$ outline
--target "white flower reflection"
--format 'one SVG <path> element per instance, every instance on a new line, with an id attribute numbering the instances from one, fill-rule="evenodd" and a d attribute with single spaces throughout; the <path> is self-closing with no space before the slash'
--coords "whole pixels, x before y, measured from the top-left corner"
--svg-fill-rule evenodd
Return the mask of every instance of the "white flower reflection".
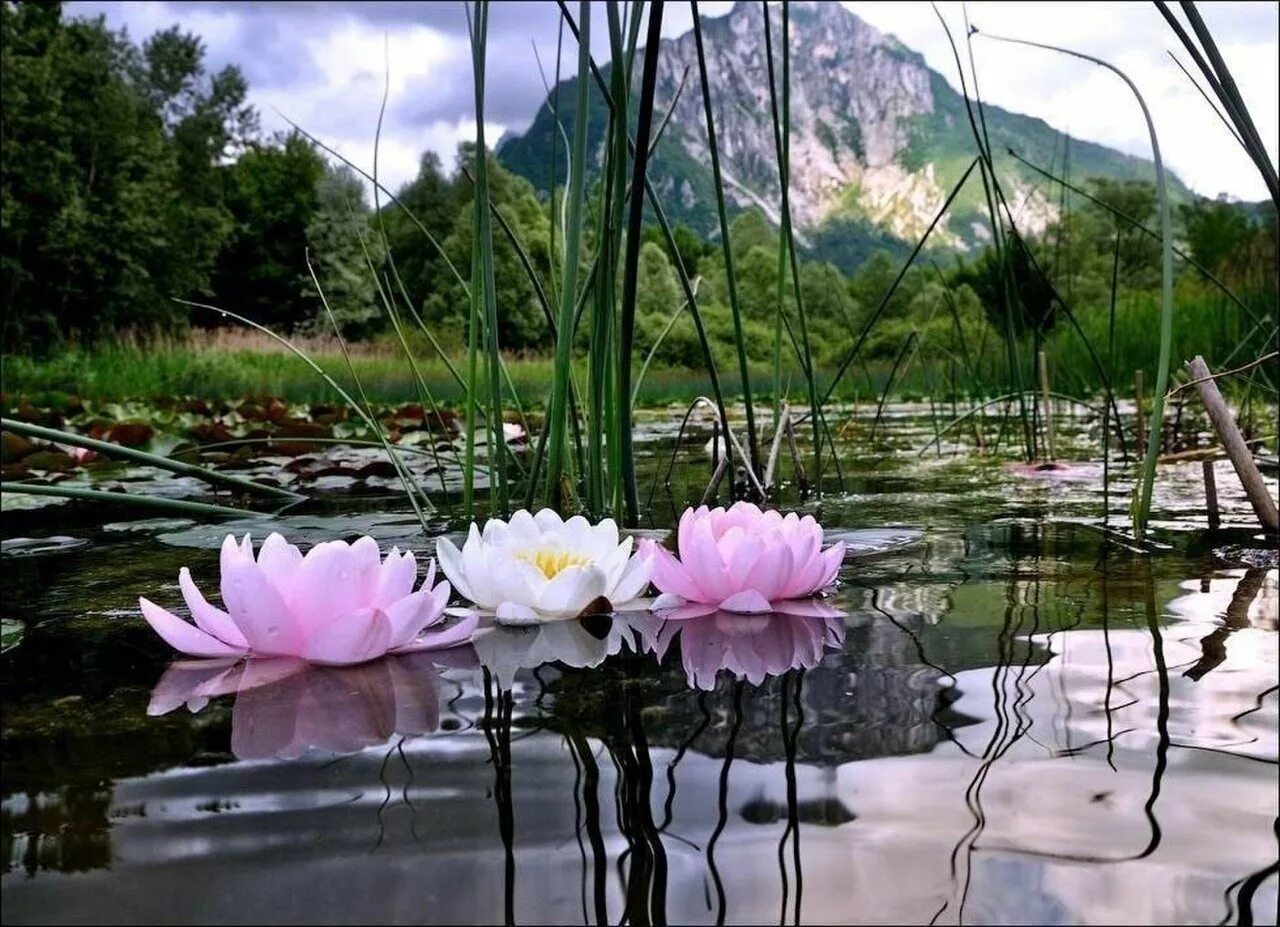
<path id="1" fill-rule="evenodd" d="M 511 627 L 494 625 L 479 632 L 472 643 L 481 664 L 492 673 L 501 688 L 510 689 L 517 673 L 520 669 L 534 669 L 548 663 L 559 663 L 570 668 L 594 668 L 625 649 L 641 652 L 636 635 L 652 637 L 662 622 L 646 613 L 634 612 L 612 615 L 603 614 L 568 620 L 551 621 L 531 627 Z"/>

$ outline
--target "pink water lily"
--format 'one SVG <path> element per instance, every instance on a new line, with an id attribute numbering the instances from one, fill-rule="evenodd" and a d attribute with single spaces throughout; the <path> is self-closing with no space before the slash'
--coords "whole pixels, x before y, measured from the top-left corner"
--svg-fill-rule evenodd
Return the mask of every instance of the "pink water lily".
<path id="1" fill-rule="evenodd" d="M 412 552 L 401 553 L 396 547 L 382 560 L 377 542 L 366 536 L 353 543 L 334 541 L 317 544 L 305 555 L 275 532 L 262 543 L 256 560 L 249 535 L 239 543 L 229 534 L 221 548 L 221 593 L 226 611 L 209 603 L 197 588 L 186 566 L 179 572 L 179 586 L 195 624 L 188 623 L 143 597 L 139 600 L 143 616 L 160 636 L 181 653 L 202 657 L 290 657 L 316 664 L 347 665 L 362 663 L 389 654 L 448 648 L 471 639 L 478 621 L 472 617 L 440 630 L 451 589 L 448 581 L 433 585 L 436 565 L 432 561 L 425 582 L 414 592 L 418 564 Z"/>
<path id="2" fill-rule="evenodd" d="M 728 509 L 689 508 L 682 514 L 677 531 L 677 557 L 652 541 L 646 541 L 641 553 L 651 558 L 651 580 L 662 594 L 654 603 L 653 608 L 667 611 L 667 618 L 692 618 L 720 611 L 743 614 L 795 611 L 783 603 L 809 597 L 833 583 L 846 549 L 841 541 L 822 551 L 823 530 L 813 517 L 764 511 L 754 504 L 739 501 Z"/>

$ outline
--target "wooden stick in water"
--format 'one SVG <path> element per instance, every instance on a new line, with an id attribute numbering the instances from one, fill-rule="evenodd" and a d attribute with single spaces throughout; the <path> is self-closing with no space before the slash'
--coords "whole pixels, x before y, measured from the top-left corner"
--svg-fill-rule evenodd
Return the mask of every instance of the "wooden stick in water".
<path id="1" fill-rule="evenodd" d="M 778 422 L 772 441 L 763 482 L 766 492 L 774 487 L 774 476 L 783 437 L 785 433 L 790 416 L 789 405 L 784 402 L 780 411 Z"/>
<path id="2" fill-rule="evenodd" d="M 1047 462 L 1052 463 L 1056 458 L 1049 379 L 1046 354 L 1042 349 L 1038 354 L 1038 360 L 1047 450 Z"/>
<path id="3" fill-rule="evenodd" d="M 794 432 L 794 422 L 789 415 L 785 423 L 785 430 L 789 448 L 789 452 L 792 458 L 796 482 L 802 494 L 807 491 L 808 485 L 807 480 L 800 456 Z"/>
<path id="4" fill-rule="evenodd" d="M 1208 527 L 1212 530 L 1216 530 L 1220 525 L 1220 515 L 1217 496 L 1213 461 L 1209 459 L 1202 459 L 1202 465 L 1203 477 L 1205 486 Z"/>
<path id="5" fill-rule="evenodd" d="M 728 470 L 728 457 L 722 456 L 717 463 L 716 468 L 708 485 L 700 501 L 700 505 L 710 505 L 717 495 L 719 486 Z"/>
<path id="6" fill-rule="evenodd" d="M 1196 382 L 1196 387 L 1220 441 L 1237 474 L 1260 523 L 1265 530 L 1272 533 L 1280 533 L 1280 511 L 1271 496 L 1252 456 L 1223 398 L 1202 357 L 1197 356 L 1186 364 L 1186 368 Z"/>

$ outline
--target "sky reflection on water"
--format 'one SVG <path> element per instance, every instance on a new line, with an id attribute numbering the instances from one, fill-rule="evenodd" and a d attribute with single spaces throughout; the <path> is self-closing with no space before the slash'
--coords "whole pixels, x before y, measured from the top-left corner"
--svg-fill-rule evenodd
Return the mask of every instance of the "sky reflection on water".
<path id="1" fill-rule="evenodd" d="M 64 733 L 41 754 L 26 727 L 6 735 L 3 815 L 5 922 L 123 919 L 138 921 L 370 920 L 452 922 L 935 922 L 1235 922 L 1246 909 L 1257 923 L 1275 917 L 1277 572 L 1209 569 L 1187 577 L 1188 561 L 1107 553 L 1069 525 L 931 535 L 923 548 L 845 566 L 836 604 L 844 619 L 772 617 L 734 628 L 716 616 L 683 622 L 678 635 L 646 613 L 487 635 L 468 653 L 428 654 L 339 670 L 179 665 L 164 672 L 115 663 L 96 669 L 103 691 L 139 691 L 115 743 Z M 134 753 L 128 774 L 78 776 L 88 750 L 123 768 L 116 752 Z M 68 639 L 31 637 L 52 662 Z M 722 664 L 753 678 L 711 673 Z"/>

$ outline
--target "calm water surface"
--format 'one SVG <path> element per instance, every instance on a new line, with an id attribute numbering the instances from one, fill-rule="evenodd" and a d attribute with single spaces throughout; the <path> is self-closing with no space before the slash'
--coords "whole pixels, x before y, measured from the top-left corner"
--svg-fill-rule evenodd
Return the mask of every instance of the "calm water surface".
<path id="1" fill-rule="evenodd" d="M 1161 471 L 1155 553 L 1137 554 L 1105 530 L 1127 505 L 1126 483 L 1025 481 L 992 464 L 884 452 L 849 461 L 820 501 L 795 504 L 872 548 L 847 559 L 833 603 L 845 618 L 710 618 L 666 628 L 643 613 L 524 629 L 495 629 L 464 650 L 298 673 L 268 661 L 242 666 L 178 663 L 134 611 L 139 593 L 176 605 L 179 565 L 212 584 L 223 527 L 160 519 L 123 523 L 6 518 L 5 537 L 65 535 L 91 542 L 56 554 L 6 557 L 2 617 L 25 621 L 25 637 L 3 660 L 3 918 L 5 922 L 816 923 L 1275 923 L 1277 900 L 1277 574 L 1259 548 L 1230 469 L 1218 469 L 1227 529 L 1206 535 L 1198 463 Z M 303 543 L 369 531 L 382 541 L 428 551 L 429 543 L 393 496 L 333 499 L 282 521 L 287 535 Z M 708 462 L 691 451 L 646 506 L 649 530 L 662 531 L 706 479 Z M 651 475 L 671 429 L 655 425 L 642 449 Z M 439 531 L 463 526 L 442 516 Z"/>

